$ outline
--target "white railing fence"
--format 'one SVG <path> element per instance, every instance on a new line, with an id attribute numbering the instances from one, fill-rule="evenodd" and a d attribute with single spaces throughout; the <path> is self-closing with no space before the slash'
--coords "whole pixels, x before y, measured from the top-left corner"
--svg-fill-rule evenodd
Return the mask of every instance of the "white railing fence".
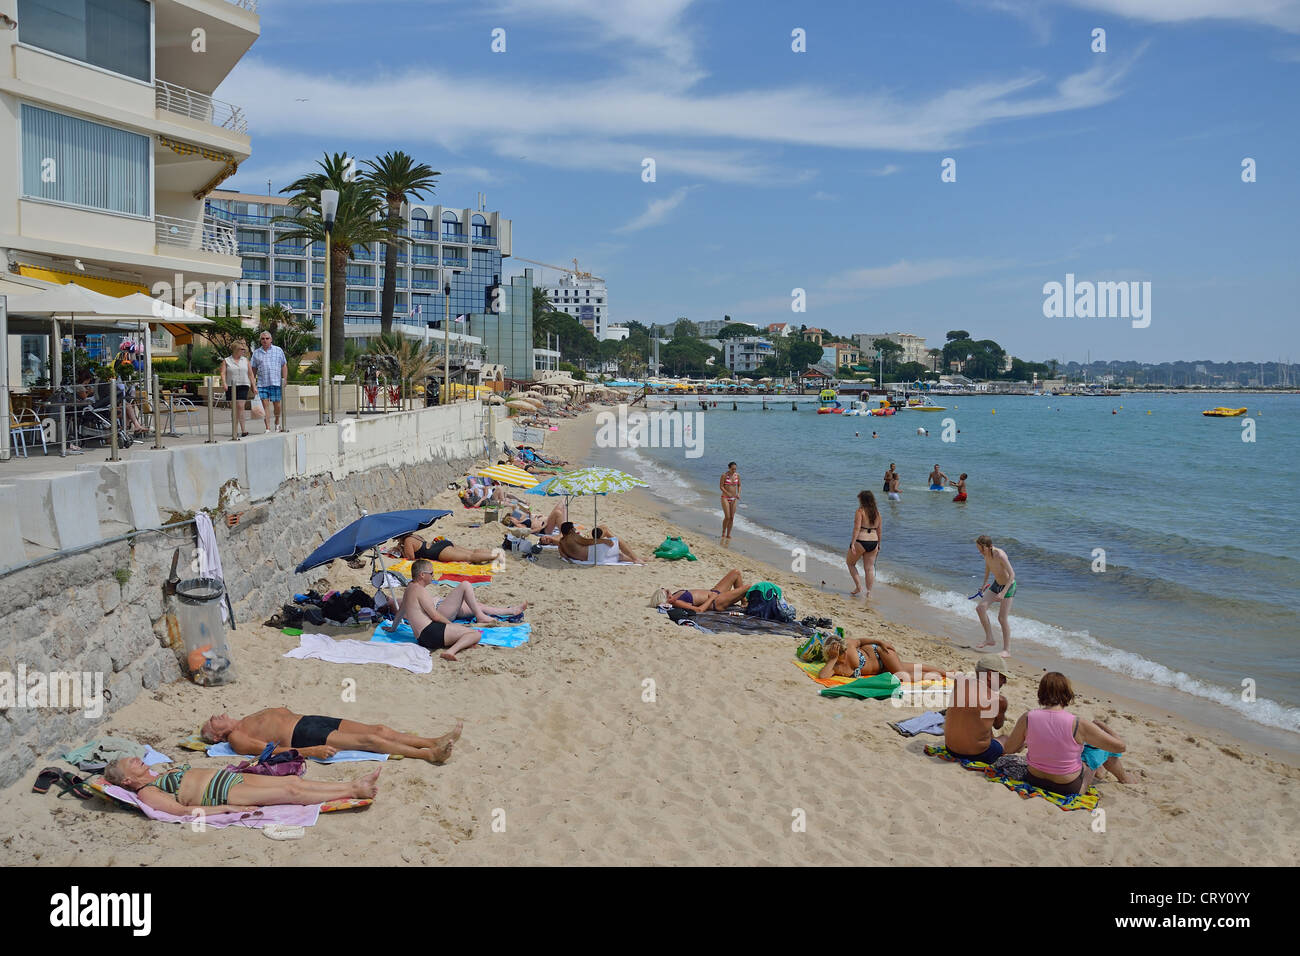
<path id="1" fill-rule="evenodd" d="M 247 118 L 240 107 L 163 80 L 156 80 L 156 107 L 241 134 L 247 134 Z"/>

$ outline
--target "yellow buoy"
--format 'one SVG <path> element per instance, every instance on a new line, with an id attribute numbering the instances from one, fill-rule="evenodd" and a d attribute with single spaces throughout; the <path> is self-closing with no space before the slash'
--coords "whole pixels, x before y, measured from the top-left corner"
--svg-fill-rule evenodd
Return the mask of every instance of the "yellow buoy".
<path id="1" fill-rule="evenodd" d="M 995 409 L 991 409 L 991 414 L 996 414 L 996 410 Z"/>
<path id="2" fill-rule="evenodd" d="M 1145 413 L 1149 415 L 1153 413 L 1149 410 Z"/>

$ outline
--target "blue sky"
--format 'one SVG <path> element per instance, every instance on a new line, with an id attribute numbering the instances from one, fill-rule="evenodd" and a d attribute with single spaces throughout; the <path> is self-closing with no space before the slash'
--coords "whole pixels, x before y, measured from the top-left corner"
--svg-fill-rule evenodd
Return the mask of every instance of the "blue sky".
<path id="1" fill-rule="evenodd" d="M 1300 0 L 921 0 L 803 3 L 727 0 L 519 0 L 368 2 L 268 0 L 262 4 L 262 36 L 217 94 L 248 111 L 254 153 L 230 185 L 255 193 L 280 188 L 330 149 L 365 157 L 400 148 L 443 172 L 435 200 L 468 207 L 479 190 L 514 223 L 514 253 L 562 265 L 572 259 L 608 280 L 613 321 L 732 318 L 759 324 L 786 320 L 839 332 L 911 331 L 939 346 L 947 329 L 963 328 L 1024 358 L 1300 360 Z M 1151 324 L 1139 329 L 1123 318 L 1044 318 L 1043 285 L 1076 280 L 1151 282 Z M 1240 163 L 1248 156 L 1257 163 L 1257 182 L 1242 183 Z M 956 159 L 956 182 L 940 182 L 941 161 Z M 790 311 L 794 288 L 806 289 L 807 312 Z M 491 52 L 493 28 L 505 29 L 506 52 Z M 1106 53 L 1091 51 L 1093 29 L 1106 30 Z M 791 51 L 793 29 L 805 30 L 807 52 Z M 641 180 L 645 157 L 656 160 L 656 182 Z"/>

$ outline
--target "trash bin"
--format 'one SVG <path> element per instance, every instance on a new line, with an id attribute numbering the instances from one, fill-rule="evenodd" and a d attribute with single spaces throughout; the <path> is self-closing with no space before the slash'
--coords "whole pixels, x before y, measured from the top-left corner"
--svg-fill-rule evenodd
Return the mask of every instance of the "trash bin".
<path id="1" fill-rule="evenodd" d="M 176 584 L 177 614 L 183 647 L 182 665 L 192 682 L 204 686 L 213 686 L 232 682 L 235 678 L 230 651 L 226 638 L 227 627 L 222 618 L 222 607 L 225 600 L 224 582 L 219 578 L 202 578 L 185 579 Z"/>

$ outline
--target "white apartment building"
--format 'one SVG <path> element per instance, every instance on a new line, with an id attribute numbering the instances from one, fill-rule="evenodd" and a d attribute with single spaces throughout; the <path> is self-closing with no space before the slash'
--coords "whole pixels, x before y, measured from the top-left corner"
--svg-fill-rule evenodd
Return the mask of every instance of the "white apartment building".
<path id="1" fill-rule="evenodd" d="M 725 366 L 735 372 L 747 372 L 756 370 L 763 362 L 774 355 L 774 346 L 768 339 L 751 336 L 728 338 L 722 344 Z"/>
<path id="2" fill-rule="evenodd" d="M 251 154 L 243 108 L 211 97 L 261 33 L 255 0 L 0 0 L 0 143 L 10 144 L 0 155 L 0 291 L 23 295 L 47 284 L 72 282 L 119 297 L 139 290 L 182 305 L 187 284 L 235 283 L 242 276 L 235 226 L 205 216 L 205 198 Z"/>
<path id="3" fill-rule="evenodd" d="M 606 283 L 602 280 L 578 276 L 571 273 L 563 273 L 557 285 L 542 286 L 555 311 L 567 313 L 577 319 L 600 340 L 605 340 L 604 330 L 610 325 Z"/>
<path id="4" fill-rule="evenodd" d="M 885 339 L 901 346 L 903 350 L 898 359 L 900 363 L 917 362 L 929 366 L 930 359 L 927 353 L 925 337 L 902 332 L 892 333 L 860 333 L 853 336 L 863 354 L 863 361 L 873 360 L 876 352 L 873 342 L 877 339 Z"/>

